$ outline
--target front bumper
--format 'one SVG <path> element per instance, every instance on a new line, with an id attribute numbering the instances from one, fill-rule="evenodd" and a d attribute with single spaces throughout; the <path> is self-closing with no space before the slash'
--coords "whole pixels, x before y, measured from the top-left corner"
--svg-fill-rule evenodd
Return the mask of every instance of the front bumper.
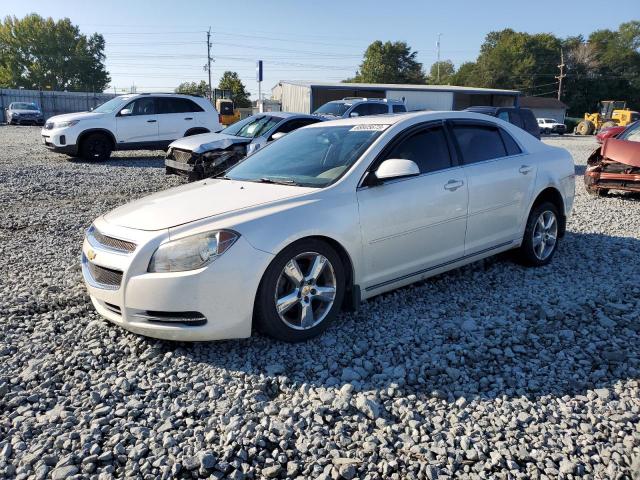
<path id="1" fill-rule="evenodd" d="M 14 124 L 23 125 L 44 125 L 45 121 L 44 122 L 44 118 L 28 118 L 16 117 L 12 117 L 10 121 L 10 123 Z"/>
<path id="2" fill-rule="evenodd" d="M 83 246 L 83 274 L 90 297 L 98 313 L 113 323 L 132 332 L 155 338 L 184 341 L 201 341 L 248 337 L 251 333 L 254 300 L 263 271 L 272 259 L 272 255 L 255 249 L 242 237 L 224 254 L 207 267 L 193 271 L 169 273 L 147 273 L 148 263 L 157 246 L 168 237 L 167 231 L 147 232 L 116 227 L 98 219 L 94 224 L 102 234 L 134 242 L 138 245 L 133 253 L 124 254 L 101 248 L 85 239 Z M 105 288 L 95 281 L 88 266 L 88 262 L 122 273 L 120 285 Z M 197 313 L 203 318 L 195 319 Z"/>

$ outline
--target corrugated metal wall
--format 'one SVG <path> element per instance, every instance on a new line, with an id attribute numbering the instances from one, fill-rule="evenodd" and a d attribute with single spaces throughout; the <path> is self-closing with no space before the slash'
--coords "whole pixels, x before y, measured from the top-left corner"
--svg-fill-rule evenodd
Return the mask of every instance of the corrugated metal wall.
<path id="1" fill-rule="evenodd" d="M 424 110 L 452 110 L 453 104 L 453 93 L 449 92 L 418 91 L 402 90 L 387 90 L 386 95 L 386 99 L 400 100 L 404 100 L 406 106 L 409 111 Z"/>
<path id="2" fill-rule="evenodd" d="M 106 93 L 80 92 L 42 91 L 36 90 L 14 89 L 0 89 L 0 111 L 2 111 L 1 119 L 4 119 L 4 110 L 13 102 L 25 102 L 34 103 L 42 109 L 45 119 L 52 116 L 67 113 L 87 111 L 111 99 L 117 95 Z"/>
<path id="3" fill-rule="evenodd" d="M 281 111 L 285 112 L 306 113 L 311 113 L 311 91 L 310 87 L 284 83 L 285 84 L 280 84 L 272 89 L 272 99 L 281 101 Z"/>

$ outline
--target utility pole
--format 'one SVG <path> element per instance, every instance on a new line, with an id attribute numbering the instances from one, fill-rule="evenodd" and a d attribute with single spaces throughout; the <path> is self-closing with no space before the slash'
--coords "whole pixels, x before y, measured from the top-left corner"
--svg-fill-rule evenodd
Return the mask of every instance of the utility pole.
<path id="1" fill-rule="evenodd" d="M 561 49 L 561 62 L 558 66 L 560 70 L 560 72 L 559 76 L 554 77 L 559 80 L 557 99 L 561 101 L 562 90 L 563 78 L 565 78 L 567 74 L 564 74 L 564 69 L 565 65 L 564 62 L 563 49 Z"/>
<path id="2" fill-rule="evenodd" d="M 211 28 L 210 26 L 207 32 L 207 63 L 208 79 L 209 99 L 213 102 L 212 86 L 211 79 L 211 61 L 212 61 L 210 49 L 211 49 L 211 44 L 210 40 L 211 32 Z"/>
<path id="3" fill-rule="evenodd" d="M 442 33 L 438 33 L 437 46 L 437 64 L 436 62 L 437 68 L 437 82 L 439 85 L 440 81 L 440 60 L 441 44 L 440 39 L 442 35 Z"/>

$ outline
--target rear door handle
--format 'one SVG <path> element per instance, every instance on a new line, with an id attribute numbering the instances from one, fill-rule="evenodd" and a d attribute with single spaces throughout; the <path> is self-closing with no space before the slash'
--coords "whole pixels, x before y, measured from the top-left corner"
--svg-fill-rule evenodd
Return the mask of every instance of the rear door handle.
<path id="1" fill-rule="evenodd" d="M 191 117 L 186 117 L 183 119 L 188 120 L 193 120 L 193 118 Z"/>
<path id="2" fill-rule="evenodd" d="M 451 191 L 455 191 L 456 190 L 464 185 L 464 182 L 460 180 L 456 180 L 452 179 L 453 180 L 449 180 L 444 186 L 444 189 Z"/>
<path id="3" fill-rule="evenodd" d="M 529 173 L 533 170 L 533 167 L 526 165 L 522 165 L 519 169 L 519 171 L 520 173 L 525 175 Z"/>
<path id="4" fill-rule="evenodd" d="M 151 120 L 147 120 L 147 123 L 154 123 L 158 121 L 154 119 L 153 119 Z"/>

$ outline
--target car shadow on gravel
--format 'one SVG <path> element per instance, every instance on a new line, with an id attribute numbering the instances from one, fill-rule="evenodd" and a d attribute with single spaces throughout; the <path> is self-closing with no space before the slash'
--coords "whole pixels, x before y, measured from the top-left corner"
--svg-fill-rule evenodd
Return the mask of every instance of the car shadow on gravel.
<path id="1" fill-rule="evenodd" d="M 357 314 L 340 314 L 335 325 L 320 337 L 301 344 L 286 344 L 259 335 L 243 340 L 190 344 L 146 340 L 148 347 L 163 352 L 169 351 L 207 369 L 213 377 L 233 373 L 254 376 L 254 381 L 271 390 L 274 384 L 339 388 L 348 383 L 357 389 L 380 393 L 392 389 L 423 397 L 434 397 L 450 401 L 463 397 L 480 399 L 577 395 L 585 395 L 588 390 L 608 388 L 620 381 L 637 378 L 640 374 L 640 272 L 634 270 L 635 260 L 640 252 L 640 241 L 633 238 L 568 232 L 551 265 L 530 270 L 517 264 L 504 255 L 473 264 L 367 301 Z"/>

